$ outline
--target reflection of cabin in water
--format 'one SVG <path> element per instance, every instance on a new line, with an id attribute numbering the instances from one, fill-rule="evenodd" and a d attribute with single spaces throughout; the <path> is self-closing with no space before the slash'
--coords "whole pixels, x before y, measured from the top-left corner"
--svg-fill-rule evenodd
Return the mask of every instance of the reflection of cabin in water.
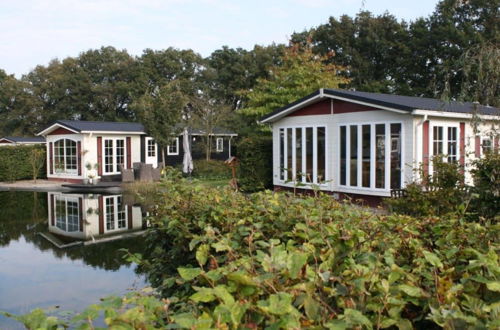
<path id="1" fill-rule="evenodd" d="M 102 195 L 80 194 L 48 193 L 48 226 L 50 234 L 55 234 L 59 238 L 74 240 L 95 242 L 121 238 L 133 233 L 137 234 L 145 229 L 147 225 L 143 218 L 142 212 L 140 206 L 125 205 L 123 195 Z"/>

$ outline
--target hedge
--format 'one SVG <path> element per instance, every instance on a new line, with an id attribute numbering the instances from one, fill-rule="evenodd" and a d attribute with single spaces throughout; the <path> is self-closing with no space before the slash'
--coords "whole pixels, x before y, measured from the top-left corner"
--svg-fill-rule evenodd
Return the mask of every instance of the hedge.
<path id="1" fill-rule="evenodd" d="M 237 156 L 240 160 L 239 183 L 242 190 L 246 192 L 254 192 L 260 190 L 272 188 L 272 161 L 273 157 L 272 152 L 272 136 L 263 133 L 264 135 L 246 137 L 239 142 L 237 146 L 238 153 Z"/>
<path id="2" fill-rule="evenodd" d="M 33 172 L 30 158 L 34 150 L 42 150 L 42 157 L 44 164 L 37 178 L 46 178 L 45 147 L 37 145 L 38 146 L 10 146 L 0 147 L 0 181 L 12 181 L 24 179 L 33 179 Z"/>

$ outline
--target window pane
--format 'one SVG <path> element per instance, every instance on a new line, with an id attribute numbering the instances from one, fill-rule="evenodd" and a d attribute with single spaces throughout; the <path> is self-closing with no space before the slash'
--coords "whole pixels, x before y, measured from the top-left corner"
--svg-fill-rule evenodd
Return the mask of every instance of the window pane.
<path id="1" fill-rule="evenodd" d="M 357 126 L 352 125 L 354 126 L 350 126 L 350 186 L 357 186 L 357 170 L 358 150 L 358 139 L 357 134 L 358 130 Z"/>
<path id="2" fill-rule="evenodd" d="M 122 203 L 122 198 L 121 196 L 117 196 L 116 198 L 117 204 L 117 214 L 118 218 L 117 221 L 118 227 L 119 229 L 126 228 L 126 211 L 125 207 Z"/>
<path id="3" fill-rule="evenodd" d="M 457 162 L 458 158 L 458 152 L 457 147 L 458 143 L 457 134 L 457 128 L 455 127 L 448 127 L 448 162 L 452 163 Z"/>
<path id="4" fill-rule="evenodd" d="M 76 201 L 68 201 L 67 204 L 67 231 L 70 232 L 75 232 L 79 230 L 79 217 L 78 202 Z"/>
<path id="5" fill-rule="evenodd" d="M 284 180 L 285 178 L 285 170 L 284 172 L 285 164 L 284 160 L 285 158 L 285 154 L 284 156 L 285 150 L 285 146 L 284 148 L 285 142 L 285 138 L 284 134 L 285 134 L 283 127 L 279 131 L 279 157 L 280 157 L 279 162 L 280 180 Z"/>
<path id="6" fill-rule="evenodd" d="M 401 124 L 391 124 L 391 168 L 390 175 L 391 185 L 391 189 L 401 189 L 401 170 L 402 166 L 401 147 Z"/>
<path id="7" fill-rule="evenodd" d="M 105 207 L 106 211 L 106 230 L 113 230 L 115 229 L 114 216 L 115 209 L 114 208 L 114 198 L 110 197 L 105 199 L 105 203 L 106 203 Z"/>
<path id="8" fill-rule="evenodd" d="M 125 141 L 123 140 L 116 140 L 116 166 L 114 170 L 115 171 L 119 171 L 119 165 L 120 165 L 124 166 L 125 162 Z"/>
<path id="9" fill-rule="evenodd" d="M 362 187 L 370 187 L 371 175 L 370 176 L 371 159 L 370 161 L 371 153 L 371 125 L 363 125 L 362 128 Z"/>
<path id="10" fill-rule="evenodd" d="M 148 153 L 148 157 L 155 157 L 155 141 L 149 138 L 147 147 Z"/>
<path id="11" fill-rule="evenodd" d="M 346 136 L 346 126 L 341 126 L 340 129 L 340 184 L 342 185 L 346 185 L 346 143 L 347 145 Z"/>
<path id="12" fill-rule="evenodd" d="M 292 129 L 288 127 L 287 132 L 287 180 L 293 180 L 293 172 L 292 174 L 293 168 L 293 160 L 292 156 L 293 156 L 292 152 L 293 148 L 292 135 Z"/>
<path id="13" fill-rule="evenodd" d="M 435 126 L 433 128 L 433 155 L 438 155 L 443 154 L 443 127 Z"/>
<path id="14" fill-rule="evenodd" d="M 296 128 L 296 180 L 298 181 L 302 181 L 303 172 L 302 165 L 302 128 Z"/>
<path id="15" fill-rule="evenodd" d="M 64 158 L 64 140 L 59 140 L 54 143 L 54 164 L 55 172 L 58 173 L 64 172 L 65 167 Z"/>
<path id="16" fill-rule="evenodd" d="M 376 143 L 375 158 L 376 162 L 375 165 L 375 169 L 376 173 L 375 174 L 376 188 L 385 188 L 385 124 L 376 124 Z"/>
<path id="17" fill-rule="evenodd" d="M 326 165 L 326 132 L 325 127 L 318 127 L 317 130 L 317 177 L 318 183 L 324 182 L 326 179 L 326 175 L 325 171 Z"/>
<path id="18" fill-rule="evenodd" d="M 66 170 L 76 170 L 77 168 L 77 157 L 76 152 L 77 154 L 76 142 L 71 140 L 66 139 L 65 141 L 66 147 L 66 155 L 65 159 L 66 163 Z"/>
<path id="19" fill-rule="evenodd" d="M 306 181 L 308 182 L 312 182 L 313 170 L 313 128 L 311 127 L 307 127 L 306 130 Z"/>
<path id="20" fill-rule="evenodd" d="M 56 227 L 62 230 L 66 231 L 66 207 L 65 200 L 57 197 L 55 199 L 55 205 L 56 211 L 55 209 L 56 221 Z"/>
<path id="21" fill-rule="evenodd" d="M 109 173 L 113 172 L 113 140 L 109 140 L 107 138 L 104 142 L 104 153 L 105 157 L 104 158 L 104 162 L 105 172 Z"/>
<path id="22" fill-rule="evenodd" d="M 486 154 L 492 151 L 492 140 L 489 138 L 484 138 L 482 142 L 482 153 L 485 154 Z"/>

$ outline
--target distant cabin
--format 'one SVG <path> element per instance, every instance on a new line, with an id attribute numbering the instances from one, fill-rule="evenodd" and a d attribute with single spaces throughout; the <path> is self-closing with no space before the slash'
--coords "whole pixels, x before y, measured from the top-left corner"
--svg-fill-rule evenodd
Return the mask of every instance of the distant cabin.
<path id="1" fill-rule="evenodd" d="M 35 145 L 39 144 L 41 145 L 45 144 L 45 138 L 40 136 L 34 137 L 19 137 L 9 136 L 7 137 L 1 137 L 0 140 L 0 147 L 2 146 L 6 146 L 27 145 Z"/>
<path id="2" fill-rule="evenodd" d="M 172 138 L 172 143 L 165 147 L 165 162 L 163 162 L 161 148 L 152 137 L 148 136 L 143 125 L 139 123 L 58 120 L 42 131 L 38 135 L 46 140 L 47 158 L 47 178 L 50 180 L 79 183 L 90 176 L 95 176 L 104 181 L 113 181 L 120 180 L 121 176 L 120 167 L 127 169 L 132 168 L 134 163 L 143 163 L 150 164 L 156 169 L 161 162 L 170 165 L 182 164 L 184 153 L 182 139 L 182 135 Z M 219 130 L 210 136 L 215 145 L 214 152 L 214 159 L 224 159 L 231 154 L 231 140 L 236 134 Z M 201 139 L 202 131 L 190 130 L 189 139 L 193 146 L 193 159 L 204 157 L 204 154 L 199 154 L 197 141 Z"/>

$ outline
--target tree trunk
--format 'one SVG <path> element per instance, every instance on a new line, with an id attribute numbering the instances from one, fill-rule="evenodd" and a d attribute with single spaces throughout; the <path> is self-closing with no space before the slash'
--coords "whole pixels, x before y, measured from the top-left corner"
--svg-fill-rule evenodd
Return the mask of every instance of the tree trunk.
<path id="1" fill-rule="evenodd" d="M 206 145 L 205 149 L 206 155 L 206 161 L 209 161 L 210 159 L 211 150 L 210 149 L 210 137 L 208 134 L 206 137 Z"/>
<path id="2" fill-rule="evenodd" d="M 163 168 L 167 167 L 166 166 L 165 150 L 165 148 L 161 147 L 162 159 L 163 164 Z"/>

